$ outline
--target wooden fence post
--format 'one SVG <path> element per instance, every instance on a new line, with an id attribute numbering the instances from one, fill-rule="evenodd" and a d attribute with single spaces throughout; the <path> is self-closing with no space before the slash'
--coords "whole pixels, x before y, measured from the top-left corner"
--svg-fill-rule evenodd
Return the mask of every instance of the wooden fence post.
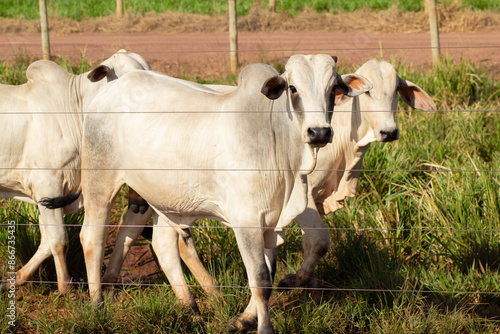
<path id="1" fill-rule="evenodd" d="M 276 0 L 269 0 L 269 10 L 270 12 L 274 12 L 275 14 L 276 10 Z"/>
<path id="2" fill-rule="evenodd" d="M 437 12 L 436 4 L 436 0 L 426 0 L 426 5 L 429 16 L 430 33 L 431 41 L 432 52 L 433 64 L 436 64 L 440 62 L 440 51 L 439 30 Z"/>
<path id="3" fill-rule="evenodd" d="M 40 23 L 41 27 L 42 50 L 43 54 L 43 59 L 50 60 L 50 44 L 48 26 L 48 22 L 47 7 L 46 0 L 39 0 Z"/>
<path id="4" fill-rule="evenodd" d="M 122 18 L 124 14 L 123 0 L 116 0 L 116 13 L 118 18 Z"/>
<path id="5" fill-rule="evenodd" d="M 230 47 L 230 59 L 231 71 L 234 75 L 237 71 L 238 67 L 238 52 L 237 29 L 237 23 L 236 4 L 236 0 L 228 0 L 229 27 Z"/>

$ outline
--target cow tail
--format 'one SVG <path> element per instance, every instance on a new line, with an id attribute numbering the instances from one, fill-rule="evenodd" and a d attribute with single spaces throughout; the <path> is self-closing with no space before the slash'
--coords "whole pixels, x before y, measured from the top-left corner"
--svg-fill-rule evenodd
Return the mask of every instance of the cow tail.
<path id="1" fill-rule="evenodd" d="M 82 191 L 81 186 L 77 191 L 64 196 L 52 198 L 45 197 L 38 201 L 38 204 L 46 207 L 49 209 L 55 209 L 62 208 L 76 201 L 80 196 Z"/>

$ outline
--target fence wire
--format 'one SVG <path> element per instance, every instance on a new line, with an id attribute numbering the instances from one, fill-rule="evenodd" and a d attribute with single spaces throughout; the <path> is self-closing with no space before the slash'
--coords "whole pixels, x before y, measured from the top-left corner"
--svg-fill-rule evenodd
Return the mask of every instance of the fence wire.
<path id="1" fill-rule="evenodd" d="M 279 290 L 315 290 L 335 292 L 347 291 L 352 292 L 404 293 L 423 294 L 438 293 L 442 294 L 499 295 L 500 291 L 473 291 L 402 289 L 374 289 L 323 287 L 316 288 L 300 287 L 273 287 L 268 289 Z M 456 229 L 434 228 L 342 228 L 334 227 L 310 228 L 293 227 L 283 228 L 287 230 L 299 230 L 310 229 L 330 231 L 393 232 L 410 232 L 414 231 L 423 232 L 471 233 L 500 233 L 500 229 Z M 382 49 L 375 47 L 354 47 L 348 48 L 278 49 L 239 49 L 237 53 L 273 53 L 284 52 L 297 53 L 297 51 L 314 53 L 321 52 L 352 51 L 377 51 Z M 364 169 L 356 170 L 364 173 L 377 172 L 442 173 L 499 173 L 500 170 L 455 170 L 441 167 L 436 169 Z M 231 51 L 227 50 L 153 51 L 137 52 L 141 54 L 194 54 L 198 53 L 227 54 Z M 174 285 L 164 283 L 120 282 L 118 283 L 100 283 L 106 286 L 132 286 L 155 287 L 159 286 L 174 287 Z M 451 51 L 470 49 L 500 49 L 500 45 L 485 45 L 483 46 L 441 46 L 440 50 Z M 114 52 L 53 52 L 52 56 L 89 56 L 110 55 Z M 484 112 L 497 113 L 500 109 L 485 109 L 477 110 L 455 109 L 453 110 L 438 110 L 433 113 L 480 113 Z M 71 112 L 64 112 L 51 111 L 47 112 L 1 112 L 0 116 L 21 114 L 44 115 L 75 114 Z M 212 286 L 189 284 L 187 286 L 193 288 L 199 288 L 208 287 L 230 289 L 249 289 L 254 288 L 249 286 L 225 285 L 216 285 Z M 383 47 L 382 50 L 400 50 L 404 51 L 415 50 L 429 51 L 434 48 L 427 46 L 417 47 Z M 75 169 L 42 168 L 12 168 L 0 167 L 0 170 L 17 170 L 36 171 L 73 170 Z M 217 169 L 146 169 L 117 169 L 121 170 L 170 171 L 213 171 Z M 199 229 L 217 229 L 254 228 L 267 229 L 262 227 L 239 227 L 202 225 L 191 227 Z M 2 53 L 0 57 L 35 56 L 43 56 L 43 53 Z M 224 171 L 239 172 L 278 171 L 273 169 L 228 169 Z M 58 284 L 58 281 L 33 281 L 18 281 L 17 283 L 52 284 Z M 106 224 L 101 226 L 130 228 L 139 227 L 145 227 L 145 225 L 118 225 Z M 155 114 L 164 113 L 172 113 L 167 111 L 141 111 L 128 113 Z M 429 113 L 431 112 L 419 110 L 403 111 L 396 112 L 411 113 Z M 65 282 L 74 285 L 87 285 L 92 284 L 87 282 Z M 244 111 L 223 111 L 227 113 L 251 113 Z M 75 224 L 65 224 L 66 227 L 77 227 L 83 225 Z M 202 112 L 196 111 L 184 111 L 188 114 L 197 114 Z M 33 224 L 28 224 L 15 223 L 19 226 L 33 226 Z M 11 226 L 13 225 L 0 222 L 0 226 Z M 46 226 L 59 226 L 59 224 L 42 224 Z M 116 170 L 114 169 L 85 169 L 89 170 Z M 8 280 L 0 280 L 0 283 L 5 284 Z M 292 170 L 280 169 L 279 171 L 296 171 Z M 172 227 L 163 225 L 153 227 Z M 346 171 L 344 170 L 328 170 L 332 171 Z M 314 171 L 328 171 L 326 170 L 318 170 Z"/>
<path id="2" fill-rule="evenodd" d="M 249 290 L 253 288 L 259 288 L 263 289 L 288 291 L 297 290 L 313 291 L 336 292 L 341 292 L 345 291 L 350 292 L 380 292 L 384 293 L 388 292 L 393 293 L 402 293 L 425 294 L 437 293 L 444 294 L 493 295 L 499 295 L 500 291 L 474 291 L 452 290 L 431 290 L 409 289 L 386 289 L 352 288 L 319 287 L 318 288 L 302 287 L 260 287 L 252 286 L 230 285 L 199 285 L 195 284 L 175 285 L 164 283 L 148 283 L 130 282 L 108 283 L 100 282 L 102 283 L 77 282 L 71 281 L 73 282 L 62 282 L 60 283 L 75 285 L 86 285 L 99 284 L 103 286 L 126 286 L 133 287 L 137 286 L 144 287 L 182 287 L 186 286 L 192 288 L 204 288 L 209 287 L 213 288 L 234 289 L 245 289 Z M 58 284 L 58 281 L 48 281 L 44 280 L 34 281 L 15 281 L 18 283 L 27 284 L 25 283 L 42 284 Z M 4 280 L 0 280 L 0 283 L 7 283 L 10 281 Z"/>
<path id="3" fill-rule="evenodd" d="M 312 230 L 335 231 L 375 232 L 431 232 L 464 233 L 476 232 L 479 233 L 500 233 L 500 229 L 474 229 L 422 228 L 382 228 L 330 227 L 292 227 L 283 227 L 283 230 Z M 127 228 L 143 228 L 147 227 L 160 228 L 175 228 L 174 226 L 164 225 L 148 225 L 98 224 L 87 225 L 75 224 L 64 224 L 65 227 L 104 227 Z M 262 227 L 258 226 L 252 227 L 244 226 L 228 226 L 206 225 L 194 225 L 189 228 L 198 229 L 223 229 L 227 230 L 238 229 L 249 229 L 270 230 L 274 230 L 276 227 Z M 37 226 L 33 223 L 16 223 L 15 226 Z M 37 225 L 50 226 L 60 226 L 60 224 L 43 223 Z M 12 224 L 4 223 L 0 223 L 0 226 L 12 226 Z M 186 228 L 184 225 L 182 228 Z"/>
<path id="4" fill-rule="evenodd" d="M 297 53 L 298 51 L 303 52 L 309 52 L 313 53 L 322 52 L 351 51 L 377 51 L 384 50 L 388 51 L 403 50 L 401 51 L 418 50 L 429 51 L 435 49 L 435 47 L 427 46 L 420 46 L 416 47 L 359 47 L 337 48 L 307 48 L 262 49 L 238 49 L 237 53 L 275 53 L 284 52 Z M 174 51 L 176 50 L 141 51 L 140 54 L 192 54 L 201 53 L 205 54 L 209 53 L 220 54 L 228 54 L 233 51 L 228 50 L 192 50 Z M 468 46 L 440 46 L 440 50 L 476 49 L 500 49 L 500 44 L 498 45 Z M 95 55 L 112 55 L 115 53 L 110 51 L 94 52 L 88 52 L 52 52 L 52 55 L 57 56 Z M 31 56 L 43 56 L 43 53 L 27 53 L 23 54 L 15 53 L 5 53 L 0 55 L 2 57 Z M 14 43 L 10 43 L 11 46 Z"/>
<path id="5" fill-rule="evenodd" d="M 140 111 L 85 111 L 81 112 L 63 111 L 11 111 L 1 112 L 0 116 L 5 115 L 84 115 L 92 115 L 97 114 L 101 115 L 138 114 L 152 115 L 159 114 L 199 114 L 203 115 L 208 114 L 258 114 L 267 112 L 271 112 L 274 114 L 287 113 L 290 111 L 282 110 L 273 111 L 265 110 L 237 111 L 230 110 L 218 111 L 209 110 L 205 111 L 191 111 L 187 110 L 181 111 L 157 111 L 146 111 L 142 110 Z M 400 113 L 415 113 L 434 114 L 457 113 L 495 113 L 500 112 L 500 109 L 475 109 L 471 110 L 465 109 L 443 109 L 441 110 L 430 111 L 420 110 L 398 110 L 394 111 L 388 110 L 364 110 L 354 111 L 334 110 L 328 112 L 341 113 L 385 113 L 389 112 Z M 299 113 L 324 113 L 324 111 L 319 111 L 303 110 Z"/>

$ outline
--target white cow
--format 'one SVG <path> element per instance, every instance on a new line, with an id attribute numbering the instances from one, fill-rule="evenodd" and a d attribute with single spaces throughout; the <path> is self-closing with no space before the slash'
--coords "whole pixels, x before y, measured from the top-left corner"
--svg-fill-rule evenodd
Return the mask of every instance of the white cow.
<path id="1" fill-rule="evenodd" d="M 392 65 L 381 59 L 371 59 L 364 64 L 355 72 L 366 78 L 373 84 L 373 88 L 368 92 L 353 98 L 345 96 L 338 96 L 336 100 L 340 105 L 335 107 L 332 123 L 335 135 L 332 143 L 319 152 L 316 170 L 308 178 L 309 190 L 308 205 L 306 210 L 296 218 L 296 222 L 302 229 L 303 233 L 302 237 L 304 253 L 304 262 L 295 275 L 288 275 L 279 283 L 279 287 L 316 286 L 314 278 L 315 267 L 321 258 L 328 251 L 330 243 L 330 237 L 321 217 L 343 207 L 345 198 L 355 196 L 364 156 L 372 142 L 390 142 L 399 139 L 399 131 L 395 119 L 398 101 L 398 93 L 404 103 L 411 107 L 431 111 L 437 110 L 435 104 L 425 91 L 410 81 L 400 78 Z"/>
<path id="2" fill-rule="evenodd" d="M 279 283 L 279 287 L 316 286 L 316 280 L 313 279 L 316 265 L 320 259 L 329 249 L 330 237 L 322 220 L 321 215 L 335 211 L 343 206 L 345 197 L 351 197 L 355 195 L 363 158 L 371 143 L 375 141 L 388 142 L 398 139 L 399 131 L 395 121 L 395 113 L 399 94 L 404 102 L 412 107 L 430 111 L 437 110 L 434 102 L 421 88 L 411 82 L 400 78 L 392 65 L 381 59 L 372 59 L 364 64 L 356 73 L 368 79 L 375 86 L 370 91 L 354 98 L 347 97 L 338 92 L 332 123 L 334 130 L 332 144 L 319 151 L 316 170 L 308 177 L 309 195 L 307 210 L 296 218 L 298 225 L 303 228 L 303 243 L 305 255 L 304 263 L 295 275 L 288 275 Z M 117 279 L 122 262 L 129 249 L 142 230 L 141 226 L 137 226 L 120 229 L 112 256 L 103 279 L 110 282 Z M 197 256 L 193 240 L 189 238 L 189 242 L 181 247 L 180 254 L 185 263 L 190 263 L 189 268 L 199 282 L 208 286 L 212 285 L 210 276 Z M 208 85 L 208 87 L 224 93 L 232 92 L 236 87 L 220 85 Z"/>
<path id="3" fill-rule="evenodd" d="M 81 238 L 85 254 L 90 293 L 95 303 L 103 301 L 100 280 L 107 220 L 112 203 L 122 184 L 127 183 L 145 199 L 162 219 L 154 223 L 153 246 L 163 269 L 168 273 L 173 266 L 180 267 L 177 243 L 167 242 L 190 227 L 197 218 L 211 217 L 233 227 L 247 273 L 252 296 L 246 310 L 229 325 L 234 329 L 246 327 L 257 319 L 259 333 L 273 333 L 268 305 L 272 282 L 266 258 L 272 263 L 275 248 L 284 240 L 284 229 L 307 205 L 307 176 L 314 168 L 317 149 L 331 141 L 332 133 L 329 123 L 334 102 L 334 89 L 338 88 L 351 97 L 372 88 L 361 76 L 353 75 L 343 78 L 335 72 L 336 62 L 328 55 L 305 56 L 296 54 L 287 62 L 285 74 L 279 75 L 273 68 L 263 64 L 249 65 L 241 71 L 238 89 L 226 95 L 211 94 L 205 87 L 157 73 L 145 72 L 130 73 L 106 86 L 91 103 L 90 113 L 85 120 L 82 153 L 82 186 L 86 212 Z M 168 221 L 175 229 L 163 225 Z"/>
<path id="4" fill-rule="evenodd" d="M 0 85 L 0 131 L 1 135 L 0 148 L 0 197 L 17 199 L 34 204 L 44 197 L 63 196 L 76 190 L 80 184 L 80 155 L 83 121 L 82 111 L 88 108 L 91 101 L 97 93 L 107 82 L 135 69 L 151 69 L 149 65 L 140 55 L 122 49 L 88 74 L 72 75 L 54 62 L 42 60 L 31 63 L 26 72 L 28 83 L 19 86 Z M 39 215 L 41 242 L 36 253 L 24 267 L 17 272 L 16 281 L 19 285 L 30 279 L 41 263 L 52 255 L 55 262 L 59 290 L 62 294 L 68 290 L 70 278 L 66 264 L 65 257 L 68 245 L 68 239 L 64 226 L 63 209 L 51 210 L 39 205 Z M 78 202 L 74 206 L 64 209 L 66 213 L 75 212 L 79 206 Z"/>

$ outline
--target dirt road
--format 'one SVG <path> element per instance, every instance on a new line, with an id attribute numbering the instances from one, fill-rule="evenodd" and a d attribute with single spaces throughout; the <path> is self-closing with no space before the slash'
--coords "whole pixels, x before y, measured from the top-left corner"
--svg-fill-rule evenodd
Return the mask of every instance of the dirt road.
<path id="1" fill-rule="evenodd" d="M 193 74 L 217 75 L 228 71 L 228 33 L 214 32 L 208 33 L 165 34 L 149 33 L 106 34 L 102 33 L 50 36 L 52 54 L 78 58 L 85 51 L 90 59 L 97 61 L 123 48 L 139 53 L 150 62 L 155 70 L 168 72 L 173 74 L 188 71 Z M 312 33 L 305 32 L 295 33 L 274 32 L 270 33 L 259 32 L 255 33 L 243 32 L 239 34 L 240 62 L 243 64 L 278 58 L 296 53 L 324 53 L 336 55 L 343 64 L 361 63 L 370 58 L 381 56 L 386 59 L 393 57 L 418 66 L 431 63 L 430 36 L 426 33 L 405 34 L 357 33 L 328 33 L 324 32 Z M 440 35 L 442 52 L 456 60 L 461 57 L 473 60 L 490 68 L 497 75 L 500 71 L 500 31 L 494 32 L 450 33 Z M 0 39 L 0 60 L 14 59 L 15 54 L 24 53 L 41 55 L 40 36 L 36 34 L 1 34 Z"/>

